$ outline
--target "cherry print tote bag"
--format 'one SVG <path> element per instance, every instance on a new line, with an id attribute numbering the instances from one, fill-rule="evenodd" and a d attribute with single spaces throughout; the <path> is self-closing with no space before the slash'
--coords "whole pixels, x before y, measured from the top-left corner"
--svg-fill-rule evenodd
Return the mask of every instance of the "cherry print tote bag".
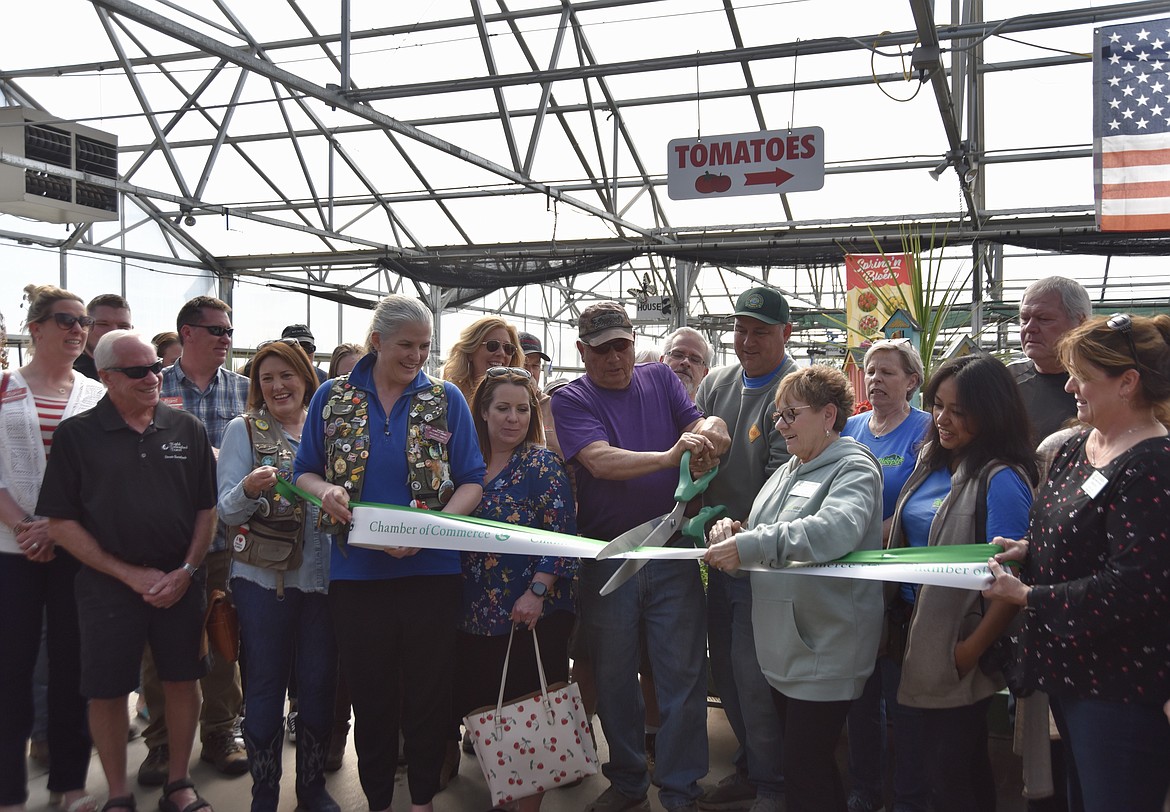
<path id="1" fill-rule="evenodd" d="M 472 738 L 477 758 L 491 792 L 493 803 L 502 804 L 549 790 L 597 773 L 597 756 L 577 683 L 559 683 L 549 686 L 541 663 L 539 646 L 533 634 L 541 691 L 504 703 L 504 692 L 514 632 L 514 627 L 504 664 L 497 704 L 472 711 L 463 720 Z"/>

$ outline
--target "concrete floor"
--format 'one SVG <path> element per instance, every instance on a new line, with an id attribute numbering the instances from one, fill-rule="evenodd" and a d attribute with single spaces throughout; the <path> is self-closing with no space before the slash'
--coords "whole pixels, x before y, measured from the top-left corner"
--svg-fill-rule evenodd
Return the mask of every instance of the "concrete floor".
<path id="1" fill-rule="evenodd" d="M 220 812 L 247 812 L 250 801 L 250 781 L 247 776 L 223 777 L 212 766 L 198 761 L 197 743 L 191 774 L 201 794 Z M 458 778 L 435 798 L 435 812 L 482 812 L 491 806 L 488 790 L 474 757 L 463 755 Z M 992 739 L 992 753 L 999 784 L 999 812 L 1023 812 L 1026 806 L 1020 796 L 1020 766 L 1018 758 L 1010 753 L 1009 741 Z M 711 771 L 703 785 L 712 784 L 731 772 L 730 760 L 736 744 L 722 710 L 711 708 L 708 714 Z M 328 785 L 330 792 L 346 812 L 363 812 L 368 808 L 359 784 L 351 741 L 342 770 L 329 776 Z M 597 774 L 576 787 L 556 790 L 547 794 L 542 808 L 547 812 L 578 812 L 608 786 L 604 778 Z M 46 770 L 30 761 L 30 787 L 29 812 L 49 809 Z M 293 745 L 285 749 L 283 793 L 280 812 L 293 812 L 296 806 L 293 790 L 294 760 Z M 394 810 L 404 812 L 410 808 L 404 769 L 397 774 Z M 140 810 L 155 810 L 160 793 L 157 789 L 134 786 Z M 128 761 L 132 776 L 147 753 L 141 738 L 129 743 Z M 89 789 L 104 797 L 105 782 L 95 753 L 90 770 Z M 604 737 L 598 729 L 599 756 L 603 762 L 607 756 Z M 651 800 L 653 812 L 663 812 L 656 795 L 652 791 Z"/>

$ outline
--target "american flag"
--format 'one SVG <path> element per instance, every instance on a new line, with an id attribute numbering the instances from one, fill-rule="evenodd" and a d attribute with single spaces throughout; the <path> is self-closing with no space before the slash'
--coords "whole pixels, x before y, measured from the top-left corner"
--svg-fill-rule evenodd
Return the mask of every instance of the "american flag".
<path id="1" fill-rule="evenodd" d="M 1170 230 L 1170 18 L 1095 29 L 1094 74 L 1094 175 L 1097 227 L 1102 231 L 1147 231 Z"/>

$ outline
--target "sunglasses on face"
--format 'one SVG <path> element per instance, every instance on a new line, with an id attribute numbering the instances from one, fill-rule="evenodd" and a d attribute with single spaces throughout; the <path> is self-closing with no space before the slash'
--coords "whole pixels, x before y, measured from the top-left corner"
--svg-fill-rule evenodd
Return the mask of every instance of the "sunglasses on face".
<path id="1" fill-rule="evenodd" d="M 494 378 L 516 376 L 526 379 L 531 380 L 533 376 L 526 369 L 515 367 L 508 367 L 498 366 L 487 369 L 485 375 L 490 378 Z"/>
<path id="2" fill-rule="evenodd" d="M 517 347 L 511 343 L 507 343 L 492 339 L 484 341 L 481 346 L 486 347 L 489 353 L 497 353 L 502 347 L 505 354 L 510 356 L 514 355 Z"/>
<path id="3" fill-rule="evenodd" d="M 162 360 L 158 359 L 153 365 L 140 365 L 124 367 L 118 367 L 106 368 L 110 372 L 119 372 L 131 379 L 143 379 L 148 373 L 152 373 L 157 376 L 161 373 L 164 365 Z"/>
<path id="4" fill-rule="evenodd" d="M 633 346 L 633 342 L 627 339 L 615 339 L 598 346 L 585 345 L 589 351 L 597 355 L 607 355 L 612 352 L 622 353 L 627 351 Z"/>
<path id="5" fill-rule="evenodd" d="M 802 406 L 788 407 L 787 408 L 774 411 L 772 415 L 773 422 L 781 421 L 786 425 L 791 425 L 795 420 L 799 411 L 805 409 L 811 408 L 810 404 Z"/>
<path id="6" fill-rule="evenodd" d="M 53 313 L 38 320 L 34 323 L 43 323 L 52 318 L 58 327 L 63 330 L 70 330 L 75 324 L 79 324 L 82 330 L 88 330 L 95 324 L 95 318 L 88 316 L 75 316 L 65 313 Z"/>
<path id="7" fill-rule="evenodd" d="M 230 337 L 234 334 L 234 328 L 215 325 L 207 325 L 190 323 L 189 326 L 202 328 L 206 330 L 212 335 L 217 337 L 221 337 L 225 336 Z"/>

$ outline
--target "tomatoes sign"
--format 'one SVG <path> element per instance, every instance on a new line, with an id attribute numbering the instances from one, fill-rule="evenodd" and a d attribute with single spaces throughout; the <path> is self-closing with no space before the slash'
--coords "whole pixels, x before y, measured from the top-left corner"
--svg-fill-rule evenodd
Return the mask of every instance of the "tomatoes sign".
<path id="1" fill-rule="evenodd" d="M 783 193 L 821 189 L 824 181 L 823 129 L 814 127 L 790 130 L 768 131 L 706 137 L 699 139 L 676 139 L 669 142 L 667 153 L 669 198 L 677 200 Z"/>

